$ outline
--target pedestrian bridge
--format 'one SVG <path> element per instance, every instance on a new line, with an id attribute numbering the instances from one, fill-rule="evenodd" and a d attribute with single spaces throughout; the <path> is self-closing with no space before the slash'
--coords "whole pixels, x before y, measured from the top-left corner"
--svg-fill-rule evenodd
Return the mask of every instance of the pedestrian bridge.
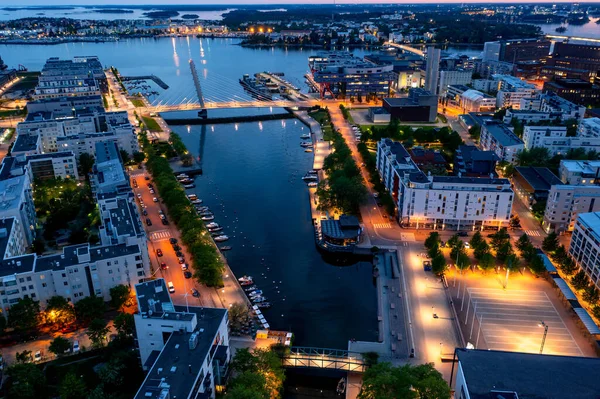
<path id="1" fill-rule="evenodd" d="M 289 355 L 283 359 L 283 367 L 308 368 L 333 369 L 351 372 L 357 372 L 361 373 L 365 372 L 367 367 L 364 361 L 361 353 L 343 350 L 309 347 L 291 347 Z"/>

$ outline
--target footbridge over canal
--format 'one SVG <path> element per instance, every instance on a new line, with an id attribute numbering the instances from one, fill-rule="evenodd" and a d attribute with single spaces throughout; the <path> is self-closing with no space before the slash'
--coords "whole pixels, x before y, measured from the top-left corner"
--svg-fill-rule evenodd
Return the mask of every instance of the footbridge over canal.
<path id="1" fill-rule="evenodd" d="M 331 369 L 352 372 L 362 373 L 366 371 L 367 367 L 362 354 L 357 352 L 351 352 L 344 350 L 309 347 L 291 347 L 288 355 L 283 360 L 283 366 L 290 368 L 308 368 Z"/>

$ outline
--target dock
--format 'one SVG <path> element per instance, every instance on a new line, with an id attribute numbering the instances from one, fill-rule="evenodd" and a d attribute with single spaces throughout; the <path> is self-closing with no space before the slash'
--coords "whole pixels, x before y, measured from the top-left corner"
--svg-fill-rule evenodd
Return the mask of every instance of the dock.
<path id="1" fill-rule="evenodd" d="M 169 88 L 169 86 L 161 79 L 155 75 L 145 75 L 143 76 L 131 76 L 127 77 L 123 76 L 120 77 L 122 81 L 144 80 L 151 80 L 155 82 L 158 86 L 165 90 Z"/>
<path id="2" fill-rule="evenodd" d="M 193 165 L 189 166 L 184 166 L 182 162 L 177 159 L 169 161 L 170 166 L 173 170 L 174 175 L 176 176 L 183 173 L 191 177 L 202 174 L 202 166 L 198 160 L 194 159 Z"/>
<path id="3" fill-rule="evenodd" d="M 290 100 L 295 101 L 299 101 L 311 99 L 308 96 L 300 92 L 300 89 L 289 82 L 283 78 L 283 73 L 279 73 L 261 72 L 254 75 L 258 80 L 275 83 L 279 88 L 285 88 L 285 93 L 282 93 L 282 95 Z"/>

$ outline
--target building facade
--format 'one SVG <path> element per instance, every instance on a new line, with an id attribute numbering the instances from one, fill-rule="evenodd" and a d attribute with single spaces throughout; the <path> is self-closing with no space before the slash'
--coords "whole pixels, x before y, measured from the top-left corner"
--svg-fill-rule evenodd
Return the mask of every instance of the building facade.
<path id="1" fill-rule="evenodd" d="M 553 185 L 549 192 L 542 226 L 547 232 L 554 231 L 558 233 L 566 231 L 573 231 L 578 215 L 583 213 L 596 212 L 600 211 L 600 186 L 592 185 L 577 186 L 575 185 Z"/>
<path id="2" fill-rule="evenodd" d="M 501 161 L 505 161 L 510 163 L 514 163 L 516 155 L 518 152 L 524 149 L 524 142 L 510 130 L 507 125 L 494 121 L 485 121 L 481 127 L 480 145 L 483 150 L 494 151 Z"/>
<path id="3" fill-rule="evenodd" d="M 600 288 L 600 212 L 593 212 L 579 214 L 573 230 L 569 248 L 569 255 L 575 260 L 577 265 L 584 271 L 592 283 L 598 288 Z"/>
<path id="4" fill-rule="evenodd" d="M 523 137 L 523 141 L 526 149 L 530 149 L 536 147 L 544 147 L 545 144 L 551 140 L 565 138 L 567 134 L 567 126 L 552 126 L 526 125 L 524 128 Z"/>
<path id="5" fill-rule="evenodd" d="M 559 168 L 559 176 L 562 182 L 569 185 L 595 185 L 600 183 L 600 161 L 587 161 L 565 160 L 561 160 Z"/>

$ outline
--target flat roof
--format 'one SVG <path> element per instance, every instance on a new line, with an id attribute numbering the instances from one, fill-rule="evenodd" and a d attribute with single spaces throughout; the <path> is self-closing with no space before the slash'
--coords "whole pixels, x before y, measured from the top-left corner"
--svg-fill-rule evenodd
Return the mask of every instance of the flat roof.
<path id="1" fill-rule="evenodd" d="M 13 145 L 11 152 L 18 152 L 35 151 L 37 148 L 37 143 L 41 136 L 37 135 L 19 134 L 16 139 Z"/>
<path id="2" fill-rule="evenodd" d="M 73 266 L 82 263 L 93 263 L 100 260 L 109 259 L 132 254 L 141 253 L 140 247 L 136 244 L 132 245 L 121 244 L 117 245 L 89 247 L 90 262 L 79 262 L 78 250 L 83 247 L 88 248 L 89 244 L 81 244 L 64 247 L 61 253 L 38 257 L 35 263 L 35 272 L 50 270 L 62 270 L 68 266 Z"/>
<path id="3" fill-rule="evenodd" d="M 600 358 L 594 358 L 548 355 L 486 350 L 473 350 L 457 348 L 456 353 L 465 378 L 470 399 L 490 399 L 493 391 L 505 391 L 516 392 L 519 398 L 524 399 L 530 398 L 559 399 L 598 399 L 600 390 L 600 381 L 595 370 L 600 369 Z"/>
<path id="4" fill-rule="evenodd" d="M 433 182 L 446 183 L 474 184 L 497 185 L 510 185 L 510 180 L 503 178 L 497 178 L 475 177 L 469 177 L 447 176 L 433 176 Z"/>
<path id="5" fill-rule="evenodd" d="M 483 125 L 488 132 L 503 146 L 507 146 L 522 145 L 524 144 L 523 140 L 521 139 L 503 123 L 495 123 L 497 122 L 490 123 L 490 121 L 486 121 Z"/>
<path id="6" fill-rule="evenodd" d="M 322 234 L 325 236 L 336 239 L 345 239 L 356 238 L 360 233 L 360 227 L 348 228 L 339 220 L 321 220 L 321 226 Z"/>
<path id="7" fill-rule="evenodd" d="M 545 167 L 515 167 L 516 172 L 523 177 L 535 191 L 546 191 L 550 190 L 551 186 L 556 185 L 563 185 L 564 183 L 549 169 Z"/>
<path id="8" fill-rule="evenodd" d="M 578 214 L 577 221 L 582 223 L 586 225 L 591 231 L 595 236 L 600 238 L 600 212 L 592 212 L 588 213 L 582 213 Z"/>
<path id="9" fill-rule="evenodd" d="M 197 324 L 194 331 L 199 333 L 198 345 L 193 349 L 189 348 L 190 333 L 182 333 L 176 332 L 172 333 L 141 386 L 134 399 L 161 399 L 162 383 L 169 385 L 169 398 L 187 398 L 196 383 L 196 378 L 204 378 L 198 375 L 205 359 L 213 346 L 213 342 L 220 325 L 227 313 L 226 309 L 193 307 L 189 307 L 189 312 L 195 314 L 197 318 Z M 185 306 L 174 306 L 177 312 L 184 313 L 188 311 Z"/>

